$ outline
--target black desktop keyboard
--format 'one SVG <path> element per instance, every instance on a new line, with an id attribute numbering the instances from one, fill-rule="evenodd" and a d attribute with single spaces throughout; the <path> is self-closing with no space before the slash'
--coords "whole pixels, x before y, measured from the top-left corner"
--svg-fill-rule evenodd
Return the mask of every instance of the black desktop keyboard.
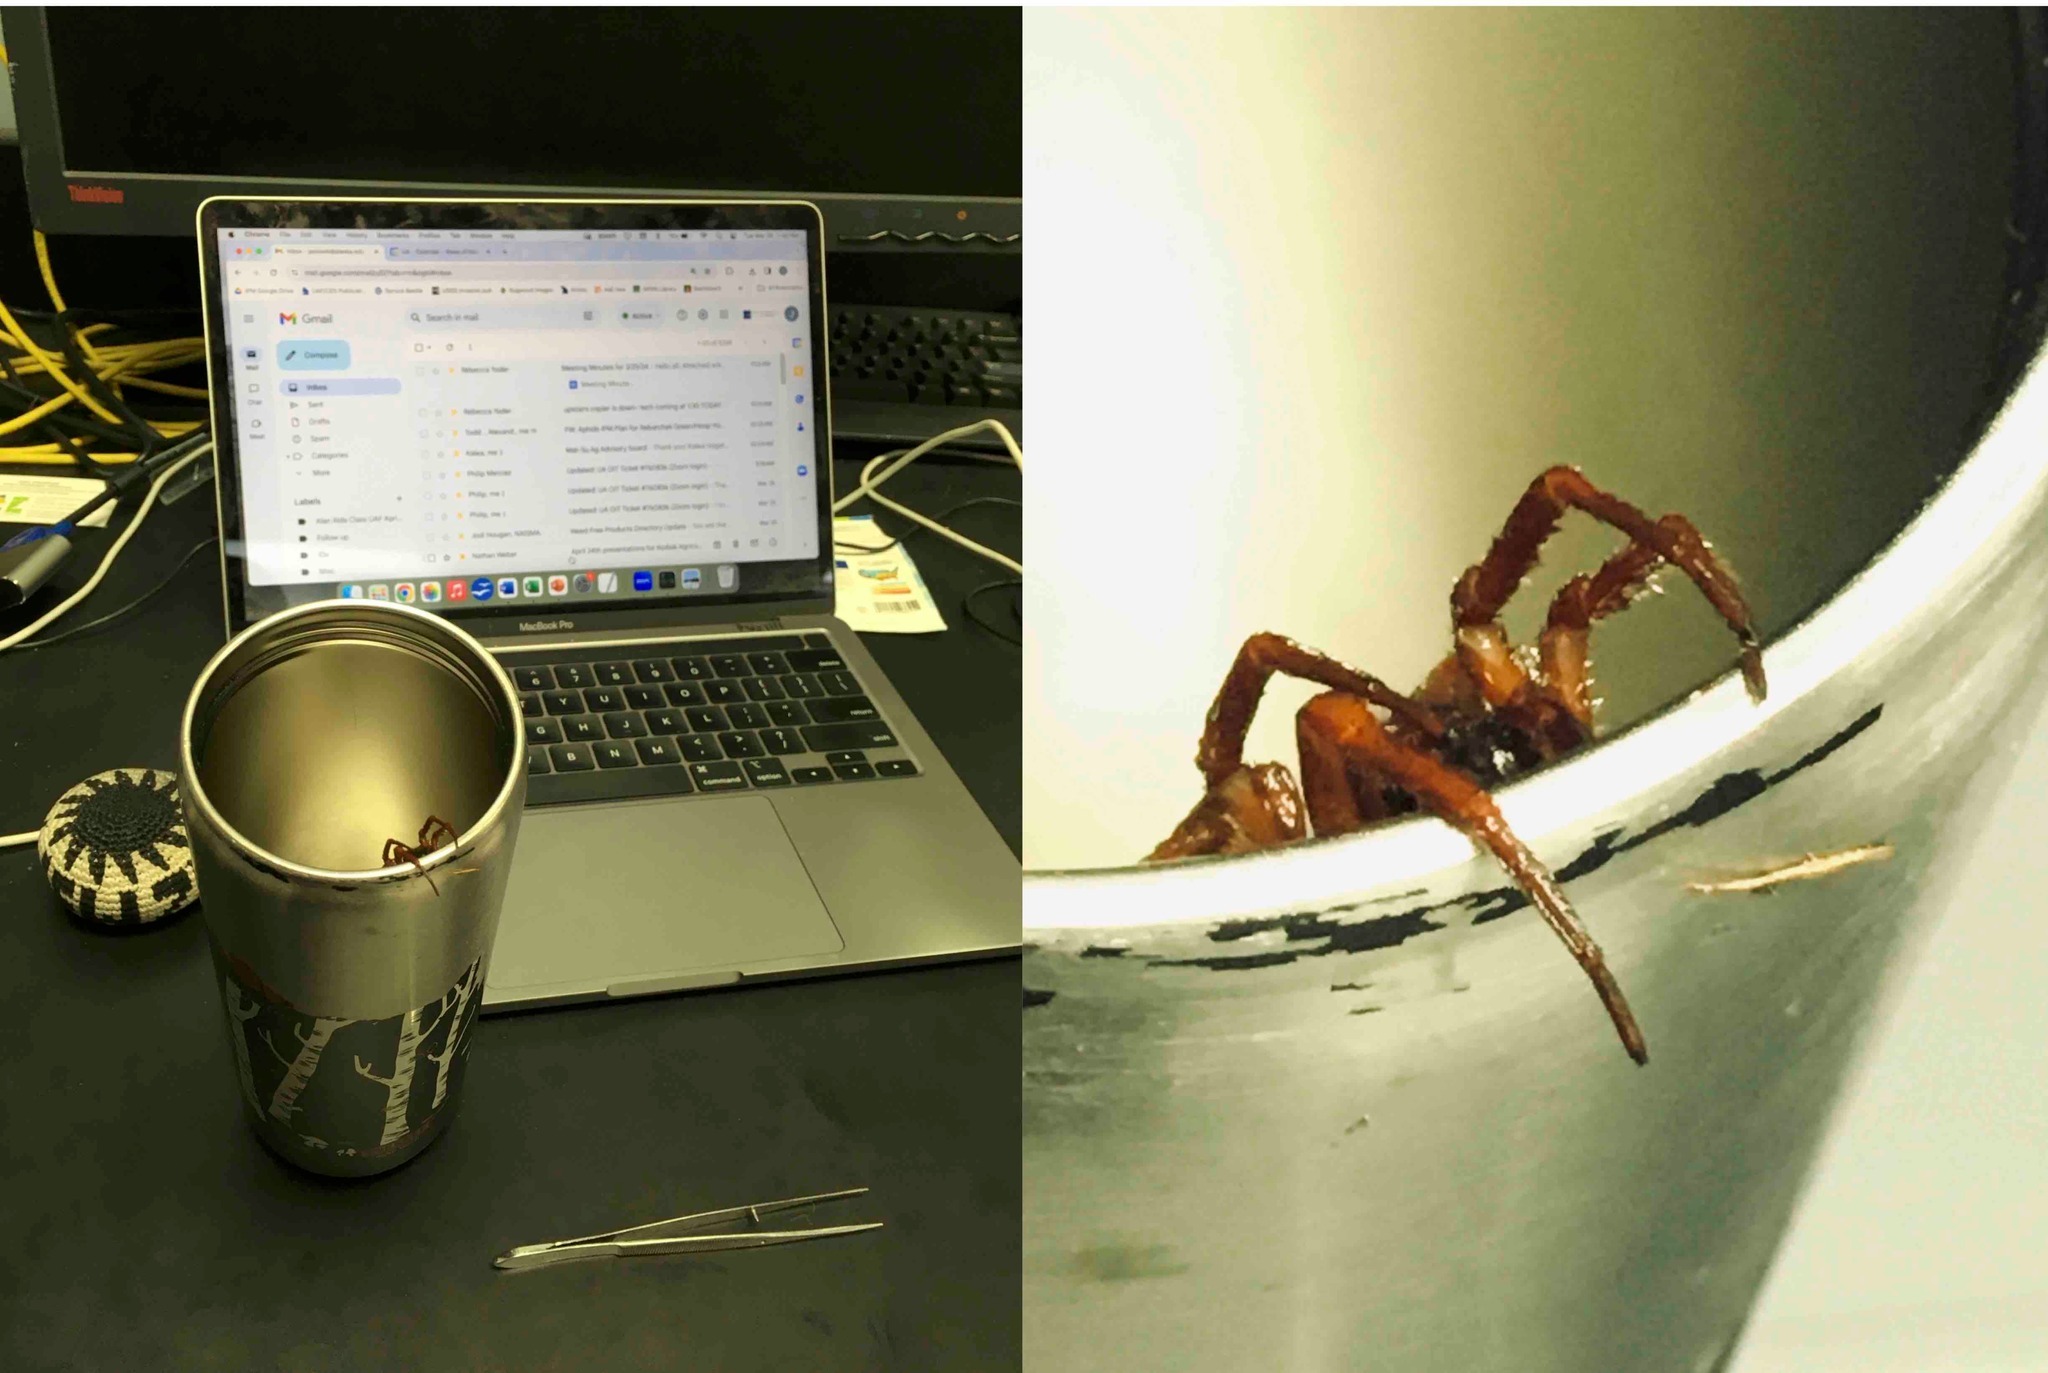
<path id="1" fill-rule="evenodd" d="M 833 311 L 831 394 L 834 437 L 892 442 L 915 442 L 980 418 L 996 418 L 1021 438 L 1023 397 L 1021 320 L 1015 315 L 905 307 L 848 306 Z M 1000 446 L 992 435 L 987 446 Z"/>
<path id="2" fill-rule="evenodd" d="M 524 653 L 504 655 L 521 700 L 528 735 L 528 805 L 698 792 L 715 793 L 915 776 L 919 771 L 827 635 L 810 633 L 635 645 L 610 653 Z"/>

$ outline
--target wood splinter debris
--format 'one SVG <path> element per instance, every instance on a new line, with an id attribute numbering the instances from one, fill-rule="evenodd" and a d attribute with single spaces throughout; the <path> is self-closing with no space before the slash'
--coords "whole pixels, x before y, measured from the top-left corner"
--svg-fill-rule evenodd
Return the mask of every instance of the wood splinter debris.
<path id="1" fill-rule="evenodd" d="M 1767 891 L 1786 882 L 1819 878 L 1864 863 L 1888 860 L 1895 854 L 1892 844 L 1880 842 L 1822 854 L 1808 853 L 1798 860 L 1748 876 L 1715 882 L 1688 882 L 1686 886 L 1689 891 L 1711 894 Z"/>

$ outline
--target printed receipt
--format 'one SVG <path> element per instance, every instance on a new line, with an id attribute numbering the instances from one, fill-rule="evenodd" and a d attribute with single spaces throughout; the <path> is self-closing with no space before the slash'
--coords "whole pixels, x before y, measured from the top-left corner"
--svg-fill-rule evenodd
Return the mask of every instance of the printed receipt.
<path id="1" fill-rule="evenodd" d="M 97 479 L 0 473 L 0 523 L 21 524 L 54 524 L 103 490 L 105 484 Z M 101 507 L 79 523 L 88 527 L 104 527 L 113 511 L 110 504 Z"/>
<path id="2" fill-rule="evenodd" d="M 892 541 L 868 516 L 836 517 L 833 523 L 835 559 L 835 609 L 838 617 L 857 631 L 872 633 L 942 633 L 947 627 L 907 550 L 900 545 L 884 548 Z M 884 549 L 878 552 L 863 552 L 859 549 Z"/>

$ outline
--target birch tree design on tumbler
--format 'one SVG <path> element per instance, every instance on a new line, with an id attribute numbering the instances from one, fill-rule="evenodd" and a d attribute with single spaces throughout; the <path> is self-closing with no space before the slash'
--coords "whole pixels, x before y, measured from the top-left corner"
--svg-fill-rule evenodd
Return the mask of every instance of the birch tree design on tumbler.
<path id="1" fill-rule="evenodd" d="M 388 1089 L 380 1146 L 396 1142 L 407 1132 L 413 1080 L 422 1043 L 438 1029 L 443 1019 L 452 1016 L 441 1055 L 426 1054 L 435 1066 L 435 1088 L 430 1110 L 439 1107 L 447 1090 L 449 1061 L 462 1046 L 467 1025 L 463 1018 L 475 983 L 476 966 L 472 965 L 455 987 L 437 1003 L 411 1011 L 400 1020 L 393 1074 L 388 1078 L 377 1075 L 360 1056 L 354 1061 L 357 1074 Z M 435 1005 L 442 1007 L 423 1033 L 420 1027 L 422 1011 Z"/>
<path id="2" fill-rule="evenodd" d="M 406 1148 L 439 1115 L 459 1071 L 476 1010 L 481 981 L 480 961 L 471 963 L 457 983 L 436 999 L 396 1017 L 374 1020 L 309 1014 L 290 1004 L 240 959 L 226 958 L 221 985 L 230 1041 L 244 1102 L 266 1127 L 291 1133 L 301 1144 L 345 1156 L 376 1157 Z M 320 1071 L 324 1062 L 338 1055 L 354 1069 Z"/>

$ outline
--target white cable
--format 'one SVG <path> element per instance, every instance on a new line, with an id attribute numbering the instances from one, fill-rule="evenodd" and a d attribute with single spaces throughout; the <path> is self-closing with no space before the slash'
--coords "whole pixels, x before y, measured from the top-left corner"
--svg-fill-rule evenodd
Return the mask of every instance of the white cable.
<path id="1" fill-rule="evenodd" d="M 0 849 L 35 843 L 39 837 L 39 830 L 10 835 L 0 835 Z"/>
<path id="2" fill-rule="evenodd" d="M 162 489 L 174 475 L 212 451 L 211 442 L 203 443 L 188 455 L 172 463 L 156 475 L 134 517 L 109 548 L 91 577 L 74 593 L 28 626 L 0 640 L 0 652 L 5 652 L 26 640 L 71 610 L 98 586 L 126 545 L 142 525 Z M 9 841 L 20 836 L 6 836 Z"/>
<path id="3" fill-rule="evenodd" d="M 916 459 L 941 446 L 984 432 L 994 432 L 1009 451 L 1010 458 L 1021 470 L 1023 463 L 1021 448 L 1004 425 L 992 419 L 985 419 L 940 434 L 909 450 L 879 455 L 864 467 L 859 485 L 835 502 L 832 509 L 835 515 L 864 497 L 1021 576 L 1024 572 L 1021 563 L 965 537 L 927 517 L 879 494 L 876 488 Z M 886 463 L 887 467 L 878 474 L 876 468 Z"/>

